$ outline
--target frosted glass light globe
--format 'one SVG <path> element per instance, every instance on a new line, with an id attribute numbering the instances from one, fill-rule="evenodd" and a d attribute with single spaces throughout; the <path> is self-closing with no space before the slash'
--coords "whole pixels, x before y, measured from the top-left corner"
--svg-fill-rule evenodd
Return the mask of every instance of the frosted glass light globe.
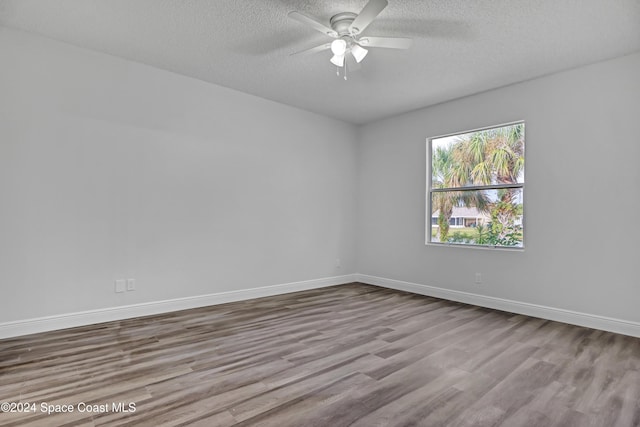
<path id="1" fill-rule="evenodd" d="M 335 39 L 331 44 L 331 50 L 334 55 L 338 55 L 339 56 L 344 55 L 346 51 L 347 45 L 346 41 L 342 39 Z"/>

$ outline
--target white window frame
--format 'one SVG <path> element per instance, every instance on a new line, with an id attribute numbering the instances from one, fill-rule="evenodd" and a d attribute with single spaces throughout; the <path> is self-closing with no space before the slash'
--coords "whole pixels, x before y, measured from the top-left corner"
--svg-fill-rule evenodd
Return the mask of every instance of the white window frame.
<path id="1" fill-rule="evenodd" d="M 433 158 L 432 145 L 432 141 L 438 139 L 499 128 L 522 124 L 525 125 L 525 120 L 519 120 L 511 122 L 463 131 L 429 137 L 426 141 L 426 183 L 425 242 L 426 245 L 483 249 L 511 250 L 512 251 L 524 251 L 525 245 L 525 233 L 526 227 L 525 223 L 526 219 L 525 186 L 526 179 L 521 183 L 483 185 L 432 189 L 432 162 Z M 433 224 L 432 223 L 432 194 L 436 192 L 459 191 L 474 191 L 489 190 L 508 189 L 509 188 L 521 189 L 522 193 L 522 205 L 523 209 L 522 220 L 522 246 L 517 246 L 485 245 L 466 243 L 436 242 L 432 241 Z M 526 127 L 525 127 L 525 152 L 526 153 Z M 524 169 L 526 173 L 526 155 L 524 160 L 525 164 Z"/>

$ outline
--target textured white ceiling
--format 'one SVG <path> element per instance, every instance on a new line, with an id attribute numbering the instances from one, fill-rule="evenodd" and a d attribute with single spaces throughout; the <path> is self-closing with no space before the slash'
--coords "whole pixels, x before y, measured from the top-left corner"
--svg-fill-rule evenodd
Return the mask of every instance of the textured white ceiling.
<path id="1" fill-rule="evenodd" d="M 79 46 L 121 57 L 355 123 L 363 123 L 493 88 L 640 50 L 640 0 L 389 0 L 389 5 L 365 31 L 366 35 L 412 37 L 415 43 L 408 51 L 373 49 L 362 63 L 362 69 L 345 81 L 337 77 L 328 52 L 307 56 L 288 56 L 293 52 L 331 41 L 324 35 L 287 18 L 287 13 L 296 10 L 327 23 L 332 15 L 344 11 L 360 12 L 367 0 L 302 1 L 291 0 L 0 0 L 0 25 L 29 31 Z"/>

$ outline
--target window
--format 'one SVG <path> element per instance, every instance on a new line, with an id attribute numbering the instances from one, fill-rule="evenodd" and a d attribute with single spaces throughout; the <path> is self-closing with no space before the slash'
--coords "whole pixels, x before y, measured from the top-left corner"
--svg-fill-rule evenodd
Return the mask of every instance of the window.
<path id="1" fill-rule="evenodd" d="M 524 248 L 524 162 L 525 126 L 522 121 L 501 126 L 431 138 L 427 142 L 427 234 L 426 243 L 505 248 Z"/>

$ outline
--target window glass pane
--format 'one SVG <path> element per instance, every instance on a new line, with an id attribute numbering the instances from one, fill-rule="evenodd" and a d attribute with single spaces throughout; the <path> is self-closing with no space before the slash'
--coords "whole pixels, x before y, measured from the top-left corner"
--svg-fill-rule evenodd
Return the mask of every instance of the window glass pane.
<path id="1" fill-rule="evenodd" d="M 431 139 L 431 156 L 432 188 L 452 188 L 479 185 L 496 185 L 503 184 L 524 183 L 524 123 L 511 125 L 439 138 Z"/>
<path id="2" fill-rule="evenodd" d="M 506 247 L 523 247 L 523 189 L 519 188 L 493 190 L 474 190 L 435 192 L 431 193 L 431 242 L 440 243 L 476 245 Z"/>

